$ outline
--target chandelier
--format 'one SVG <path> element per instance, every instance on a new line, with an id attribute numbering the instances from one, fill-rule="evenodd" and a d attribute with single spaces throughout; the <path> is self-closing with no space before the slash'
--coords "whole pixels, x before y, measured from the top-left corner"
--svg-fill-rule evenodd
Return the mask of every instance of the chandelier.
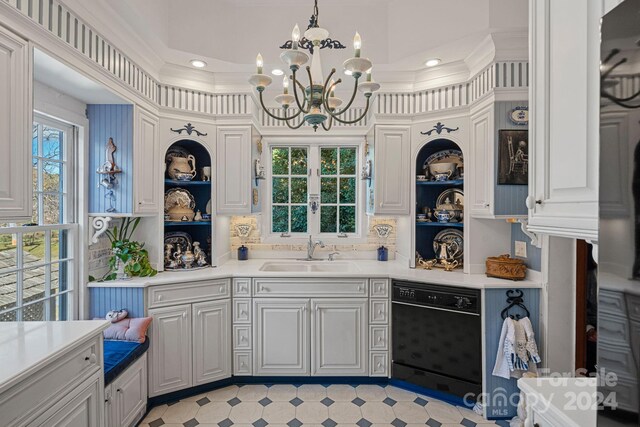
<path id="1" fill-rule="evenodd" d="M 283 76 L 283 93 L 276 96 L 275 100 L 283 109 L 282 115 L 274 115 L 264 104 L 263 95 L 264 89 L 272 83 L 272 78 L 263 73 L 264 66 L 263 57 L 259 53 L 256 60 L 257 73 L 251 76 L 249 81 L 257 90 L 262 108 L 269 117 L 286 123 L 289 128 L 297 129 L 306 123 L 313 127 L 316 132 L 319 125 L 326 131 L 331 130 L 334 120 L 344 124 L 355 124 L 365 117 L 369 109 L 372 94 L 379 89 L 380 85 L 372 80 L 371 71 L 372 63 L 369 59 L 361 57 L 362 40 L 356 31 L 353 43 L 355 52 L 353 57 L 345 61 L 343 65 L 346 74 L 351 75 L 354 80 L 353 92 L 347 104 L 342 108 L 343 101 L 335 95 L 335 89 L 342 81 L 341 77 L 335 82 L 332 78 L 336 71 L 334 67 L 327 78 L 323 79 L 320 55 L 321 49 L 345 49 L 339 41 L 329 38 L 329 32 L 318 25 L 318 6 L 315 0 L 314 11 L 304 37 L 300 40 L 300 29 L 296 23 L 292 33 L 292 39 L 280 47 L 286 50 L 279 56 L 290 69 L 292 76 Z M 366 104 L 362 116 L 349 121 L 343 116 L 352 106 L 358 91 L 362 92 L 366 100 Z M 309 60 L 309 55 L 303 50 L 307 50 L 312 54 L 311 66 L 305 66 L 309 84 L 305 87 L 298 79 L 297 73 Z M 293 124 L 300 115 L 304 118 L 297 125 Z M 366 81 L 359 80 L 366 74 Z M 291 80 L 292 86 L 291 95 L 289 87 Z"/>

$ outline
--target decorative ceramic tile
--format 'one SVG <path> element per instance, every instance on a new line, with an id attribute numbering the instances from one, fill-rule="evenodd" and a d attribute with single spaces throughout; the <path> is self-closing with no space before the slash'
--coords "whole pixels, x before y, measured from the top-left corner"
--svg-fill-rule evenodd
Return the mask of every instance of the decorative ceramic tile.
<path id="1" fill-rule="evenodd" d="M 359 407 L 354 404 L 350 402 L 336 402 L 329 407 L 329 418 L 335 421 L 342 426 L 344 424 L 354 424 L 358 422 L 362 417 L 362 412 Z"/>
<path id="2" fill-rule="evenodd" d="M 277 384 L 279 385 L 274 385 L 268 389 L 267 397 L 273 401 L 289 401 L 297 397 L 297 389 L 293 385 L 287 384 Z"/>
<path id="3" fill-rule="evenodd" d="M 328 418 L 328 408 L 320 402 L 304 402 L 296 408 L 296 418 L 305 424 L 319 424 Z"/>
<path id="4" fill-rule="evenodd" d="M 347 385 L 342 384 L 340 385 L 331 385 L 326 389 L 328 397 L 335 401 L 351 401 L 357 397 L 356 392 L 354 387 Z"/>
<path id="5" fill-rule="evenodd" d="M 335 427 L 417 427 L 421 425 L 431 427 L 447 427 L 451 426 L 478 427 L 489 425 L 509 425 L 485 420 L 473 411 L 390 386 L 364 385 L 299 384 L 253 385 L 233 386 L 192 396 L 176 402 L 151 408 L 147 416 L 140 425 L 144 427 Z"/>

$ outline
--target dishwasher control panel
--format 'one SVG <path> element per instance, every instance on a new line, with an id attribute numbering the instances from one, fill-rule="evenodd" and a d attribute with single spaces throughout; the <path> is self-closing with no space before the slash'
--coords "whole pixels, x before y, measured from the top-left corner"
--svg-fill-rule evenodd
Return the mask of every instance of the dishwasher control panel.
<path id="1" fill-rule="evenodd" d="M 477 290 L 436 285 L 406 282 L 398 282 L 394 281 L 392 288 L 392 301 L 402 303 L 407 303 L 424 306 L 460 311 L 476 313 L 480 313 L 480 292 Z"/>

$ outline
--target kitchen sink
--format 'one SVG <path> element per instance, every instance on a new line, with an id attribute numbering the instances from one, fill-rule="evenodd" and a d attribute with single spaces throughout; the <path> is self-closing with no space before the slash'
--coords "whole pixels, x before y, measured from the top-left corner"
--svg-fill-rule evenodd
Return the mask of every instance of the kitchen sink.
<path id="1" fill-rule="evenodd" d="M 359 268 L 355 263 L 348 261 L 324 261 L 321 260 L 317 261 L 275 261 L 265 262 L 260 269 L 260 271 L 273 272 L 325 272 L 329 273 L 340 272 L 360 272 Z"/>

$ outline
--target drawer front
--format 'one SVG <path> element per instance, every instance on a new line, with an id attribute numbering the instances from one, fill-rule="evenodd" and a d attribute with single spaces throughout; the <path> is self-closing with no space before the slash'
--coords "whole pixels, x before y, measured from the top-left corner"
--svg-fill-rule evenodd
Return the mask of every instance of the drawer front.
<path id="1" fill-rule="evenodd" d="M 370 328 L 370 338 L 369 336 L 370 348 L 372 350 L 388 350 L 388 326 L 372 325 Z"/>
<path id="2" fill-rule="evenodd" d="M 601 313 L 598 319 L 598 329 L 599 331 L 598 338 L 600 342 L 606 342 L 614 344 L 624 344 L 629 342 L 629 332 L 627 318 L 620 316 L 614 316 Z"/>
<path id="3" fill-rule="evenodd" d="M 233 324 L 240 323 L 244 324 L 247 323 L 251 323 L 251 315 L 252 305 L 250 299 L 233 299 Z"/>
<path id="4" fill-rule="evenodd" d="M 239 376 L 245 376 L 252 375 L 252 356 L 250 351 L 234 351 L 234 375 Z"/>
<path id="5" fill-rule="evenodd" d="M 229 298 L 230 294 L 230 280 L 224 278 L 223 280 L 205 281 L 200 282 L 153 286 L 149 288 L 148 294 L 149 308 L 153 308 L 218 299 Z"/>
<path id="6" fill-rule="evenodd" d="M 25 420 L 36 415 L 33 410 L 35 406 L 42 405 L 43 409 L 59 401 L 61 397 L 68 394 L 76 385 L 97 372 L 102 372 L 102 340 L 100 336 L 72 349 L 51 363 L 25 379 L 12 388 L 8 390 L 0 396 L 1 417 L 3 421 L 2 426 L 28 424 Z"/>
<path id="7" fill-rule="evenodd" d="M 370 376 L 375 377 L 388 377 L 388 352 L 370 352 Z"/>
<path id="8" fill-rule="evenodd" d="M 388 323 L 389 317 L 389 300 L 370 300 L 370 323 L 384 324 Z"/>
<path id="9" fill-rule="evenodd" d="M 619 409 L 636 412 L 636 414 L 640 403 L 638 385 L 636 381 L 632 379 L 628 379 L 622 376 L 618 376 L 617 383 L 613 386 L 602 385 L 597 390 L 602 393 L 605 406 L 610 406 L 609 403 L 617 403 Z M 615 393 L 609 401 L 607 398 L 610 393 Z"/>
<path id="10" fill-rule="evenodd" d="M 628 315 L 632 320 L 636 321 L 640 321 L 640 297 L 633 295 L 627 294 L 626 296 L 628 303 L 627 305 L 628 309 Z"/>
<path id="11" fill-rule="evenodd" d="M 370 279 L 370 297 L 378 297 L 387 298 L 389 295 L 389 279 Z"/>
<path id="12" fill-rule="evenodd" d="M 233 297 L 251 297 L 251 279 L 247 278 L 241 278 L 239 279 L 233 279 Z"/>
<path id="13" fill-rule="evenodd" d="M 253 279 L 253 295 L 257 297 L 341 297 L 365 297 L 369 294 L 367 287 L 368 283 L 367 279 L 289 279 Z"/>
<path id="14" fill-rule="evenodd" d="M 631 350 L 628 346 L 618 346 L 602 342 L 598 346 L 598 366 L 618 375 L 623 375 L 633 377 L 636 375 L 636 369 L 634 363 L 633 354 Z"/>
<path id="15" fill-rule="evenodd" d="M 251 349 L 251 326 L 247 325 L 234 325 L 233 328 L 233 344 L 234 350 L 246 350 Z"/>
<path id="16" fill-rule="evenodd" d="M 609 291 L 604 289 L 599 291 L 598 300 L 598 308 L 600 312 L 609 313 L 618 316 L 626 312 L 624 300 L 624 294 L 617 292 Z"/>

